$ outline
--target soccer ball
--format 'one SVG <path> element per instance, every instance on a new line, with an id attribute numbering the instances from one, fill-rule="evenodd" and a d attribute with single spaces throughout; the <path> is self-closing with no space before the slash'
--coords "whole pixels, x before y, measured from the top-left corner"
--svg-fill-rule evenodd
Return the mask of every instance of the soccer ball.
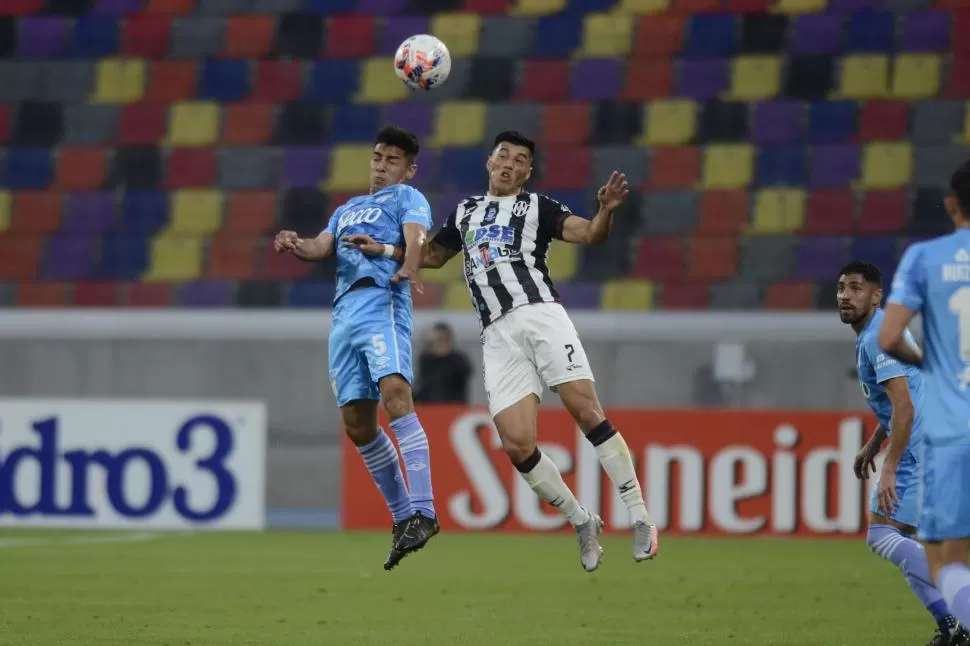
<path id="1" fill-rule="evenodd" d="M 411 37 L 402 42 L 395 55 L 394 62 L 395 73 L 411 90 L 430 90 L 443 84 L 449 76 L 451 69 L 451 56 L 445 44 L 436 37 L 425 34 L 419 34 Z"/>

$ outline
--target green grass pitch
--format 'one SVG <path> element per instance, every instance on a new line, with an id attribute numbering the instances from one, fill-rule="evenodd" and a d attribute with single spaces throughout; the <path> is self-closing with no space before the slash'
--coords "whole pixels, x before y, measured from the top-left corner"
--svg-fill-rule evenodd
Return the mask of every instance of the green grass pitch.
<path id="1" fill-rule="evenodd" d="M 0 644 L 13 646 L 122 645 L 220 646 L 225 645 L 423 645 L 705 645 L 906 646 L 926 644 L 935 627 L 896 569 L 869 552 L 861 541 L 662 538 L 657 561 L 634 564 L 626 535 L 604 539 L 604 562 L 596 574 L 582 572 L 573 536 L 527 536 L 489 534 L 439 535 L 422 551 L 407 558 L 390 574 L 381 569 L 391 535 L 271 531 L 263 533 L 139 534 L 0 530 Z"/>

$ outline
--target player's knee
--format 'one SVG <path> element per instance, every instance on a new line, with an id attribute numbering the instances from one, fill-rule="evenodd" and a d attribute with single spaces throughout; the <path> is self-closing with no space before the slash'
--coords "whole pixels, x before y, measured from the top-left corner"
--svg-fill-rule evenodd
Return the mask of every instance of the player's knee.
<path id="1" fill-rule="evenodd" d="M 537 445 L 533 442 L 503 442 L 503 449 L 513 465 L 518 465 L 524 463 L 535 451 Z"/>
<path id="2" fill-rule="evenodd" d="M 412 391 L 409 383 L 402 377 L 398 375 L 392 375 L 381 380 L 381 392 L 383 404 L 386 412 L 390 419 L 396 419 L 409 414 L 414 410 Z"/>
<path id="3" fill-rule="evenodd" d="M 346 434 L 355 446 L 364 446 L 371 443 L 377 438 L 378 432 L 378 427 L 370 425 L 347 424 L 345 421 L 344 428 Z"/>
<path id="4" fill-rule="evenodd" d="M 604 421 L 605 416 L 591 381 L 581 380 L 576 382 L 568 382 L 558 387 L 560 396 L 565 406 L 582 430 L 586 433 L 594 429 Z"/>

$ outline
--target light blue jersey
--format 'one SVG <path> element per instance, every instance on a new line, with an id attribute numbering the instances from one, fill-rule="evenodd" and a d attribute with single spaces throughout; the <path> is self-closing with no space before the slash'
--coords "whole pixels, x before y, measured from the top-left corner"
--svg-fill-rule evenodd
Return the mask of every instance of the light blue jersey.
<path id="1" fill-rule="evenodd" d="M 368 234 L 377 242 L 400 246 L 404 245 L 403 224 L 416 223 L 430 229 L 432 224 L 430 208 L 422 193 L 408 185 L 396 184 L 373 194 L 354 197 L 334 212 L 325 230 L 337 237 L 337 284 L 333 313 L 333 323 L 329 340 L 329 368 L 331 385 L 339 407 L 355 400 L 379 400 L 379 381 L 388 375 L 398 374 L 413 383 L 411 336 L 412 330 L 412 302 L 408 282 L 391 283 L 390 279 L 398 270 L 400 263 L 388 258 L 367 256 L 356 249 L 340 246 L 340 238 L 353 234 Z"/>
<path id="2" fill-rule="evenodd" d="M 910 438 L 896 471 L 896 491 L 899 502 L 890 518 L 914 527 L 919 524 L 919 457 L 922 438 L 923 382 L 920 370 L 915 367 L 905 365 L 883 352 L 878 345 L 878 338 L 884 315 L 883 310 L 878 309 L 856 339 L 856 365 L 859 382 L 870 408 L 886 431 L 891 431 L 892 405 L 884 384 L 891 379 L 901 377 L 906 378 L 911 400 L 915 409 Z M 878 487 L 874 487 L 869 510 L 885 515 L 878 507 Z M 907 330 L 905 339 L 915 346 L 915 341 Z"/>
<path id="3" fill-rule="evenodd" d="M 962 229 L 947 236 L 912 245 L 905 252 L 896 273 L 889 300 L 922 315 L 924 338 L 923 376 L 925 383 L 923 432 L 924 444 L 923 473 L 923 505 L 920 524 L 920 536 L 926 540 L 933 541 L 970 537 L 970 391 L 966 388 L 970 382 L 970 231 Z"/>

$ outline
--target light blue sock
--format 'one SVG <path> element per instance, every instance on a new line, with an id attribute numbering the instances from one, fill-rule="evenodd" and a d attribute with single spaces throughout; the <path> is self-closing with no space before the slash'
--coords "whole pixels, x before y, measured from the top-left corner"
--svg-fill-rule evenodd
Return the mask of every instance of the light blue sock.
<path id="1" fill-rule="evenodd" d="M 430 463 L 429 444 L 425 433 L 416 414 L 412 412 L 391 422 L 391 427 L 394 431 L 406 470 L 411 505 L 414 510 L 429 518 L 435 518 Z"/>
<path id="2" fill-rule="evenodd" d="M 938 588 L 952 612 L 962 625 L 970 627 L 970 568 L 963 564 L 949 564 L 943 567 L 938 574 L 937 579 Z"/>
<path id="3" fill-rule="evenodd" d="M 903 535 L 895 526 L 878 524 L 869 526 L 866 539 L 867 543 L 876 554 L 899 567 L 912 590 L 931 614 L 942 629 L 947 629 L 951 626 L 949 608 L 943 597 L 930 581 L 928 564 L 923 547 L 916 541 Z"/>
<path id="4" fill-rule="evenodd" d="M 393 522 L 397 523 L 408 519 L 413 513 L 409 494 L 400 465 L 397 451 L 390 439 L 383 430 L 379 428 L 379 436 L 369 444 L 357 447 L 370 474 L 384 498 L 391 513 Z"/>

